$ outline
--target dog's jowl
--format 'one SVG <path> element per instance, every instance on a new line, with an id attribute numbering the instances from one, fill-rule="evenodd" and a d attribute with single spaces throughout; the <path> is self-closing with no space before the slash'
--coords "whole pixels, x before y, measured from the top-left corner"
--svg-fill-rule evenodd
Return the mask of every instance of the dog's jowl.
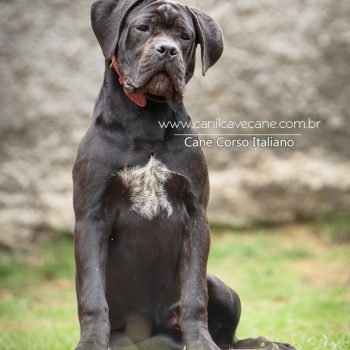
<path id="1" fill-rule="evenodd" d="M 200 45 L 203 76 L 217 61 L 223 52 L 223 38 L 218 24 L 209 16 L 198 10 L 172 1 L 155 0 L 95 0 L 92 5 L 91 17 L 93 30 L 100 45 L 105 59 L 105 72 L 102 87 L 95 105 L 92 122 L 80 145 L 73 172 L 74 188 L 76 284 L 81 335 L 77 350 L 97 350 L 128 347 L 142 349 L 180 349 L 186 346 L 187 350 L 215 350 L 221 347 L 271 349 L 273 345 L 286 350 L 287 345 L 277 345 L 260 338 L 237 342 L 235 332 L 240 316 L 240 302 L 236 293 L 214 276 L 207 275 L 206 268 L 209 249 L 209 229 L 206 213 L 209 191 L 206 163 L 201 148 L 185 147 L 184 138 L 195 133 L 192 129 L 160 128 L 160 122 L 179 121 L 188 122 L 190 118 L 183 104 L 184 89 L 194 72 L 196 46 Z"/>

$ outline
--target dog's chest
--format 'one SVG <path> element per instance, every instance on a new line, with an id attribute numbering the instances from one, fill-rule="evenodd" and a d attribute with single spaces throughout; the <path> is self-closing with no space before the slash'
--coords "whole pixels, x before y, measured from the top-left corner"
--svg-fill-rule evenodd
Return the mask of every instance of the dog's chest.
<path id="1" fill-rule="evenodd" d="M 165 212 L 168 217 L 170 217 L 173 211 L 173 207 L 166 190 L 166 183 L 175 174 L 167 168 L 168 167 L 152 155 L 146 165 L 142 166 L 127 167 L 117 172 L 117 176 L 121 181 L 122 185 L 127 189 L 131 205 L 129 209 L 134 211 L 147 220 L 151 220 L 153 219 L 162 212 Z"/>

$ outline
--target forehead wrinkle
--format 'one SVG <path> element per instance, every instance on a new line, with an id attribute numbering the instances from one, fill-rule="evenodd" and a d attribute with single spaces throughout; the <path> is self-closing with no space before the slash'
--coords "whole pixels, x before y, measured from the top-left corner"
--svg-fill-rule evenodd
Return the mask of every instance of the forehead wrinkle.
<path id="1" fill-rule="evenodd" d="M 174 25 L 179 29 L 188 31 L 193 32 L 191 25 L 189 28 L 187 20 L 186 19 L 179 15 L 174 22 Z"/>
<path id="2" fill-rule="evenodd" d="M 166 3 L 166 4 L 163 3 L 155 9 L 155 13 L 159 16 L 160 20 L 166 25 L 171 26 L 169 25 L 173 25 L 176 20 L 180 15 L 180 14 L 177 8 L 171 4 Z"/>
<path id="3" fill-rule="evenodd" d="M 179 3 L 168 0 L 159 0 L 149 4 L 144 7 L 138 7 L 136 16 L 132 20 L 131 24 L 141 19 L 149 23 L 164 25 L 168 27 L 172 26 L 179 30 L 184 30 L 193 34 L 195 34 L 192 24 L 192 20 L 190 20 L 189 16 L 182 6 Z M 127 21 L 130 17 L 128 15 Z"/>
<path id="4" fill-rule="evenodd" d="M 149 21 L 153 22 L 154 16 L 154 14 L 150 13 L 139 13 L 139 14 L 134 17 L 135 18 L 130 18 L 130 23 L 132 23 L 146 21 L 146 22 Z"/>

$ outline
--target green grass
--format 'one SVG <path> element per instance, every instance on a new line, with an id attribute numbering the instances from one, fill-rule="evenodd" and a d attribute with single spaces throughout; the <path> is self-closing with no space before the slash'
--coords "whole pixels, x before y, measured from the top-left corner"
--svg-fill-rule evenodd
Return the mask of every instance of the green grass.
<path id="1" fill-rule="evenodd" d="M 301 350 L 350 350 L 350 242 L 332 243 L 327 237 L 334 228 L 331 222 L 316 225 L 298 225 L 277 229 L 258 227 L 252 230 L 237 231 L 229 227 L 214 227 L 209 265 L 209 270 L 237 290 L 241 298 L 243 306 L 242 318 L 238 331 L 238 337 L 250 337 L 262 335 L 275 340 L 288 341 Z M 2 252 L 0 256 L 0 350 L 51 350 L 74 349 L 79 336 L 74 287 L 74 275 L 73 248 L 71 240 L 67 235 L 61 238 L 40 244 L 36 251 L 29 254 L 6 254 Z"/>

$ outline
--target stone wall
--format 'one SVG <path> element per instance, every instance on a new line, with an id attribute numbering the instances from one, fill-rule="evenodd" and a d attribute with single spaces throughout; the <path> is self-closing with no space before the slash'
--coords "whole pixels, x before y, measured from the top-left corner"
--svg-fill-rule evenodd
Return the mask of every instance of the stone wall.
<path id="1" fill-rule="evenodd" d="M 317 218 L 325 212 L 339 212 L 350 207 L 349 121 L 350 107 L 350 3 L 345 0 L 334 2 L 323 0 L 274 1 L 270 0 L 210 0 L 204 1 L 186 1 L 205 10 L 214 16 L 223 28 L 225 39 L 225 52 L 219 63 L 202 79 L 198 63 L 196 75 L 189 85 L 186 97 L 186 103 L 195 120 L 213 120 L 217 118 L 228 120 L 317 120 L 322 122 L 318 130 L 289 130 L 289 132 L 302 132 L 302 136 L 294 137 L 296 145 L 293 149 L 229 148 L 205 148 L 210 168 L 211 194 L 209 220 L 247 226 L 253 222 L 281 223 L 307 218 Z M 73 224 L 71 171 L 78 143 L 90 121 L 94 101 L 99 89 L 103 73 L 103 58 L 90 27 L 90 2 L 61 0 L 1 0 L 0 5 L 0 141 L 0 241 L 2 246 L 26 246 L 37 235 L 72 230 Z M 208 132 L 229 132 L 225 130 L 209 130 Z M 272 130 L 254 130 L 261 134 Z M 243 129 L 230 132 L 245 133 Z"/>

